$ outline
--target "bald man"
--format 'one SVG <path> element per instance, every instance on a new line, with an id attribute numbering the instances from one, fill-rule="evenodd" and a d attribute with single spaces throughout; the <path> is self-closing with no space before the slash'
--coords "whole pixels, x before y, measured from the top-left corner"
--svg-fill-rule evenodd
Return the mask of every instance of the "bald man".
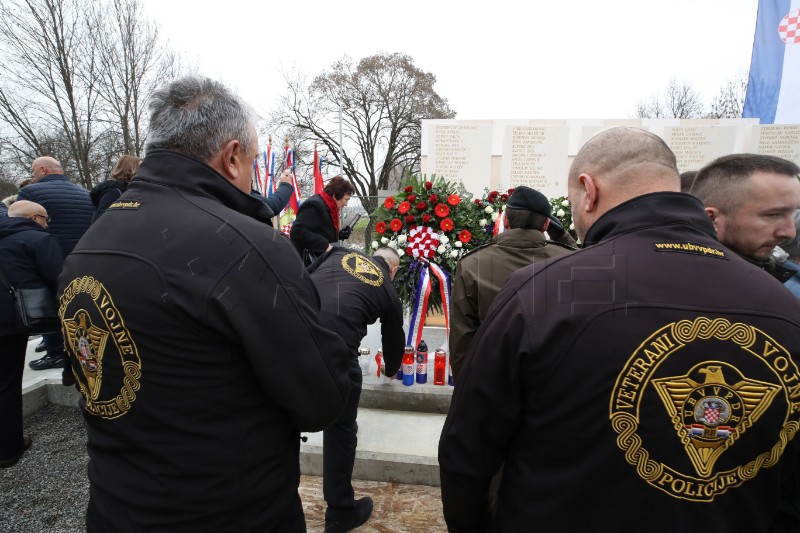
<path id="1" fill-rule="evenodd" d="M 439 456 L 444 514 L 450 532 L 564 531 L 671 532 L 693 529 L 706 532 L 765 531 L 782 519 L 779 503 L 797 476 L 798 442 L 792 438 L 800 426 L 799 377 L 796 354 L 800 354 L 800 303 L 769 276 L 720 244 L 700 201 L 682 192 L 674 155 L 659 137 L 636 128 L 612 128 L 591 138 L 576 156 L 567 179 L 574 223 L 586 248 L 521 270 L 512 276 L 495 300 L 467 355 L 440 441 Z M 500 464 L 505 463 L 496 516 L 490 516 L 486 499 L 488 483 Z"/>
<path id="2" fill-rule="evenodd" d="M 48 155 L 34 160 L 32 164 L 32 178 L 30 184 L 20 189 L 17 200 L 28 200 L 38 203 L 46 209 L 51 219 L 48 228 L 61 249 L 62 257 L 66 258 L 89 227 L 94 213 L 94 208 L 88 191 L 72 182 L 66 177 L 60 162 Z M 66 386 L 74 383 L 73 374 L 68 367 L 61 332 L 56 332 L 44 335 L 43 343 L 46 350 L 44 357 L 29 362 L 29 366 L 34 370 L 43 370 L 51 368 L 63 368 L 62 381 Z"/>

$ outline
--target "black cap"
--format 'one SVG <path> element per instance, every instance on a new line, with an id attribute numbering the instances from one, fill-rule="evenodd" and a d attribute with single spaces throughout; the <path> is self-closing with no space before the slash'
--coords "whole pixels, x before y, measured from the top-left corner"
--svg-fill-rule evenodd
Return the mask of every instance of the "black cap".
<path id="1" fill-rule="evenodd" d="M 536 212 L 547 217 L 560 228 L 561 226 L 560 221 L 552 215 L 552 207 L 548 199 L 541 192 L 526 186 L 522 185 L 516 187 L 513 193 L 509 198 L 507 204 L 507 208 L 518 209 L 523 209 Z"/>
<path id="2" fill-rule="evenodd" d="M 543 194 L 536 190 L 526 186 L 517 186 L 508 200 L 507 205 L 508 208 L 523 209 L 533 211 L 546 216 L 550 217 L 552 213 L 552 208 L 549 201 Z"/>

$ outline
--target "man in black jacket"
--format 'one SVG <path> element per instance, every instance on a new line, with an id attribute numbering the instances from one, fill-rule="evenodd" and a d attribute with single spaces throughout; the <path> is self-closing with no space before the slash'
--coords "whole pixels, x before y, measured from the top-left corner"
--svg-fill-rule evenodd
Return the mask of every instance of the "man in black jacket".
<path id="1" fill-rule="evenodd" d="M 55 290 L 63 259 L 58 244 L 47 230 L 48 213 L 42 205 L 23 200 L 14 203 L 8 210 L 8 215 L 0 214 L 0 269 L 5 279 L 15 288 L 29 288 L 48 287 Z M 30 446 L 33 439 L 23 436 L 22 403 L 21 387 L 28 336 L 19 323 L 9 287 L 0 281 L 0 468 L 12 467 Z"/>
<path id="2" fill-rule="evenodd" d="M 258 154 L 254 115 L 250 108 L 218 82 L 196 75 L 176 80 L 152 94 L 146 156 L 125 194 L 103 214 L 103 223 L 93 225 L 66 262 L 60 281 L 61 312 L 69 351 L 81 391 L 88 434 L 90 493 L 87 517 L 88 531 L 133 531 L 293 532 L 306 531 L 298 489 L 300 431 L 320 431 L 340 415 L 349 391 L 347 369 L 350 353 L 340 337 L 318 325 L 319 298 L 290 240 L 264 224 L 273 211 L 249 194 L 253 159 Z"/>
<path id="3" fill-rule="evenodd" d="M 401 363 L 405 342 L 403 327 L 402 306 L 392 281 L 399 267 L 400 259 L 396 251 L 387 247 L 380 247 L 370 258 L 356 251 L 344 248 L 332 248 L 308 269 L 320 295 L 322 311 L 319 319 L 324 326 L 339 333 L 350 350 L 350 372 L 351 392 L 344 411 L 336 422 L 323 431 L 323 483 L 324 497 L 328 506 L 326 512 L 326 533 L 343 533 L 361 525 L 369 518 L 373 504 L 371 498 L 365 497 L 355 501 L 351 480 L 357 444 L 357 427 L 356 418 L 362 383 L 362 374 L 357 359 L 359 346 L 367 331 L 367 326 L 380 319 L 386 376 L 395 376 Z"/>
<path id="4" fill-rule="evenodd" d="M 569 193 L 576 230 L 587 246 L 582 250 L 525 268 L 513 274 L 496 299 L 467 356 L 440 439 L 439 454 L 444 512 L 450 532 L 588 531 L 671 532 L 693 529 L 706 532 L 765 531 L 785 520 L 778 503 L 796 488 L 800 418 L 800 302 L 766 274 L 720 244 L 699 200 L 680 192 L 675 156 L 660 138 L 636 128 L 612 128 L 592 137 L 578 153 L 569 172 Z M 495 519 L 488 513 L 486 490 L 492 474 L 505 462 Z"/>

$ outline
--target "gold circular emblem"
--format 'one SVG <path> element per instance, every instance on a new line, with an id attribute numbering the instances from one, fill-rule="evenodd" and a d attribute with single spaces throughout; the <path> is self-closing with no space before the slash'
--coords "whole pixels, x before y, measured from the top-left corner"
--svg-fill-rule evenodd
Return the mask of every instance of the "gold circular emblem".
<path id="1" fill-rule="evenodd" d="M 361 282 L 374 286 L 382 286 L 384 279 L 382 271 L 369 259 L 358 253 L 349 253 L 342 258 L 342 268 Z"/>

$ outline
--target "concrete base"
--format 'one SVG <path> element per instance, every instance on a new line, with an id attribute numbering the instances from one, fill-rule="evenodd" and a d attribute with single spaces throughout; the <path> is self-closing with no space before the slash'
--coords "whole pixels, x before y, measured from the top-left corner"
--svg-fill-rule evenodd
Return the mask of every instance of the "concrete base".
<path id="1" fill-rule="evenodd" d="M 439 486 L 438 442 L 446 416 L 437 414 L 414 413 L 358 408 L 358 442 L 353 479 L 394 482 L 418 485 Z M 323 470 L 323 433 L 319 432 L 304 434 L 309 440 L 301 445 L 301 470 L 302 474 L 322 476 Z"/>

